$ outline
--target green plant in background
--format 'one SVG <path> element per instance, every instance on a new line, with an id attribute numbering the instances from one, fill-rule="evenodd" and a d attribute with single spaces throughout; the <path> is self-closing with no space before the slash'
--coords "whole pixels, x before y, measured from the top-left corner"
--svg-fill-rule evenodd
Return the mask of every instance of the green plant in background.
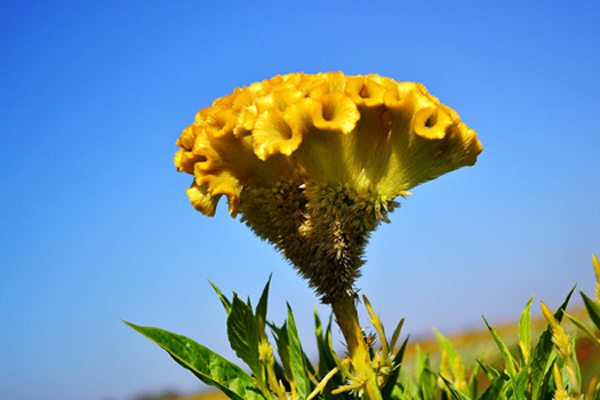
<path id="1" fill-rule="evenodd" d="M 516 349 L 509 348 L 494 329 L 485 321 L 500 355 L 501 363 L 489 363 L 479 360 L 468 371 L 460 355 L 449 340 L 437 332 L 441 356 L 435 367 L 429 356 L 417 351 L 416 364 L 406 371 L 402 363 L 409 338 L 400 341 L 403 320 L 399 322 L 391 336 L 386 336 L 383 326 L 366 298 L 364 300 L 379 346 L 375 347 L 373 337 L 368 340 L 372 368 L 380 379 L 377 383 L 381 399 L 422 399 L 426 400 L 447 399 L 465 400 L 526 399 L 573 399 L 600 400 L 600 385 L 596 376 L 588 382 L 582 382 L 579 364 L 575 352 L 575 337 L 567 334 L 560 324 L 566 315 L 600 348 L 600 341 L 592 329 L 565 311 L 574 290 L 554 313 L 542 302 L 542 311 L 549 324 L 535 341 L 531 336 L 531 298 L 523 310 L 518 327 L 518 340 Z M 287 320 L 280 326 L 267 322 L 268 281 L 256 307 L 252 307 L 250 300 L 243 301 L 234 293 L 230 299 L 213 285 L 227 314 L 227 333 L 232 349 L 248 366 L 251 374 L 189 338 L 156 328 L 127 324 L 163 348 L 180 364 L 192 372 L 202 381 L 219 389 L 232 399 L 332 399 L 349 400 L 367 396 L 363 385 L 356 381 L 350 368 L 351 357 L 339 358 L 332 346 L 332 318 L 324 326 L 315 310 L 315 333 L 318 351 L 318 359 L 314 366 L 302 349 L 292 311 L 289 305 Z M 591 299 L 581 292 L 591 321 L 600 329 L 600 301 Z M 267 330 L 272 334 L 275 346 L 270 342 Z M 600 271 L 597 260 L 594 256 L 596 270 Z M 381 354 L 390 354 L 386 359 Z"/>
<path id="2" fill-rule="evenodd" d="M 580 292 L 587 311 L 591 319 L 597 328 L 600 329 L 600 263 L 595 255 L 593 257 L 593 263 L 597 281 L 595 291 L 595 301 L 582 292 Z M 593 331 L 575 317 L 567 313 L 567 317 L 588 337 L 590 338 L 592 342 L 599 346 L 600 346 L 600 337 L 597 337 Z"/>
<path id="3" fill-rule="evenodd" d="M 529 329 L 529 302 L 521 320 L 519 355 L 515 358 L 494 330 L 489 327 L 505 362 L 503 372 L 481 362 L 469 375 L 449 341 L 440 335 L 442 358 L 439 370 L 435 373 L 427 356 L 419 355 L 416 380 L 400 376 L 406 341 L 399 343 L 402 320 L 389 338 L 366 297 L 362 297 L 376 335 L 366 337 L 358 320 L 355 281 L 364 262 L 363 255 L 370 234 L 398 204 L 394 199 L 408 196 L 410 188 L 461 167 L 474 164 L 482 148 L 474 131 L 463 124 L 457 113 L 429 94 L 421 84 L 401 83 L 376 75 L 350 77 L 338 73 L 311 74 L 290 74 L 250 85 L 218 100 L 198 113 L 194 123 L 184 130 L 177 143 L 180 148 L 174 159 L 178 170 L 194 175 L 194 180 L 187 192 L 194 208 L 211 217 L 222 194 L 227 197 L 231 216 L 241 215 L 241 219 L 261 238 L 273 244 L 309 283 L 324 303 L 329 305 L 346 342 L 348 357 L 338 358 L 331 345 L 332 317 L 325 327 L 315 314 L 319 361 L 314 367 L 302 349 L 291 308 L 283 325 L 278 326 L 267 321 L 268 283 L 256 307 L 234 295 L 229 299 L 214 286 L 227 314 L 227 334 L 233 350 L 248 366 L 250 373 L 185 337 L 154 328 L 131 326 L 163 347 L 179 363 L 193 372 L 199 379 L 222 390 L 231 399 L 388 399 L 487 398 L 545 399 L 549 393 L 559 396 L 579 396 L 582 388 L 572 341 L 560 327 L 566 303 L 554 314 L 543 308 L 551 326 L 532 350 Z M 480 397 L 480 370 L 491 383 Z M 277 358 L 269 337 L 273 336 Z"/>

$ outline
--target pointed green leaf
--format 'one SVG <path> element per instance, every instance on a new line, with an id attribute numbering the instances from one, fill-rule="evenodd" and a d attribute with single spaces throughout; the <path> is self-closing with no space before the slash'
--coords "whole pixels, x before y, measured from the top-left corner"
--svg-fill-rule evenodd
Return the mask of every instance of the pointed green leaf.
<path id="1" fill-rule="evenodd" d="M 263 290 L 260 298 L 256 308 L 256 319 L 258 328 L 261 338 L 266 339 L 266 334 L 265 329 L 267 310 L 268 296 L 272 274 L 271 276 L 270 274 L 268 280 Z"/>
<path id="2" fill-rule="evenodd" d="M 394 357 L 393 362 L 394 366 L 400 366 L 402 362 L 405 353 L 410 337 L 411 336 L 407 336 L 400 348 Z"/>
<path id="3" fill-rule="evenodd" d="M 330 345 L 327 334 L 323 331 L 323 327 L 316 306 L 314 312 L 315 333 L 319 357 L 317 379 L 320 381 L 332 370 L 336 367 L 334 352 Z M 335 398 L 330 393 L 334 388 L 341 385 L 343 381 L 340 373 L 336 374 L 329 380 L 322 393 L 322 397 L 326 400 Z M 327 332 L 329 332 L 331 328 L 331 318 L 330 318 Z"/>
<path id="4" fill-rule="evenodd" d="M 404 341 L 401 347 L 395 357 L 393 361 L 394 369 L 392 373 L 388 378 L 385 384 L 381 390 L 381 394 L 384 399 L 389 398 L 392 392 L 396 385 L 401 367 L 402 360 L 408 343 L 409 338 L 407 337 Z"/>
<path id="5" fill-rule="evenodd" d="M 496 379 L 492 380 L 490 386 L 487 388 L 479 399 L 480 400 L 497 400 L 502 399 L 507 397 L 503 395 L 506 379 L 507 379 L 505 375 L 500 375 Z"/>
<path id="6" fill-rule="evenodd" d="M 289 345 L 290 368 L 295 381 L 300 399 L 301 400 L 305 399 L 310 393 L 310 383 L 307 375 L 304 354 L 300 342 L 294 317 L 290 306 L 288 303 L 287 334 Z"/>
<path id="7" fill-rule="evenodd" d="M 409 400 L 408 396 L 400 386 L 399 384 L 396 384 L 389 398 L 391 400 Z"/>
<path id="8" fill-rule="evenodd" d="M 511 378 L 511 384 L 512 396 L 508 397 L 513 398 L 516 400 L 527 400 L 528 373 L 527 369 L 523 369 L 519 371 L 515 377 Z"/>
<path id="9" fill-rule="evenodd" d="M 486 364 L 484 364 L 481 360 L 477 360 L 477 362 L 483 371 L 483 372 L 490 382 L 502 375 L 502 373 L 495 368 L 490 365 Z"/>
<path id="10" fill-rule="evenodd" d="M 584 301 L 584 303 L 591 320 L 595 324 L 598 329 L 600 329 L 600 304 L 599 304 L 590 298 L 581 291 L 580 293 Z"/>
<path id="11" fill-rule="evenodd" d="M 576 354 L 571 355 L 572 359 L 572 361 L 571 359 L 573 370 L 574 368 L 576 382 L 570 382 L 570 386 L 572 387 L 576 387 L 581 388 L 582 386 L 582 381 L 581 370 L 578 358 L 577 358 Z M 570 344 L 571 348 L 575 349 L 576 348 L 576 344 L 575 343 L 576 339 L 575 337 L 571 337 Z"/>
<path id="12" fill-rule="evenodd" d="M 546 373 L 548 373 L 548 367 L 553 348 L 551 328 L 548 326 L 541 335 L 536 346 L 535 346 L 529 366 L 530 371 L 531 393 L 530 399 L 539 400 L 543 398 L 544 392 L 540 391 L 546 379 Z M 573 287 L 562 304 L 554 314 L 556 321 L 560 323 L 575 288 Z"/>
<path id="13" fill-rule="evenodd" d="M 306 368 L 306 371 L 309 377 L 314 377 L 316 374 L 315 368 L 312 364 L 312 363 L 304 351 L 303 352 L 304 364 Z"/>
<path id="14" fill-rule="evenodd" d="M 223 294 L 217 286 L 213 282 L 209 280 L 210 284 L 217 294 L 227 314 L 228 315 L 229 315 L 231 308 L 231 301 L 225 296 Z"/>
<path id="15" fill-rule="evenodd" d="M 292 374 L 290 361 L 289 348 L 289 344 L 287 332 L 287 323 L 284 323 L 281 328 L 279 328 L 273 324 L 269 324 L 274 336 L 277 348 L 278 354 L 281 360 L 284 373 L 286 380 L 293 384 L 294 378 Z"/>
<path id="16" fill-rule="evenodd" d="M 419 345 L 417 343 L 416 348 L 416 355 L 415 372 L 415 376 L 417 380 L 418 384 L 419 382 L 420 384 L 421 376 L 425 368 L 429 366 L 429 358 L 425 356 L 425 355 L 422 351 Z"/>
<path id="17" fill-rule="evenodd" d="M 447 360 L 448 365 L 452 374 L 454 381 L 460 381 L 465 382 L 465 373 L 461 358 L 460 357 L 450 340 L 446 338 L 443 334 L 435 329 L 434 328 L 434 332 L 437 338 L 441 350 L 446 352 Z"/>
<path id="18" fill-rule="evenodd" d="M 467 396 L 462 393 L 455 388 L 453 384 L 440 374 L 439 376 L 444 382 L 455 400 L 470 400 L 470 397 Z"/>
<path id="19" fill-rule="evenodd" d="M 566 312 L 564 313 L 569 319 L 569 320 L 587 335 L 596 345 L 600 346 L 600 338 L 596 337 L 595 333 L 587 326 L 575 317 L 570 314 Z"/>
<path id="20" fill-rule="evenodd" d="M 256 377 L 261 377 L 261 369 L 259 361 L 259 352 L 258 348 L 259 340 L 259 336 L 257 324 L 251 308 L 234 295 L 230 313 L 227 319 L 227 329 L 228 337 L 231 347 L 239 358 L 243 360 L 249 367 Z"/>
<path id="21" fill-rule="evenodd" d="M 476 363 L 473 368 L 469 376 L 468 382 L 467 383 L 469 390 L 469 394 L 472 399 L 476 399 L 478 397 L 479 383 L 478 378 L 481 370 L 481 366 L 477 363 Z"/>
<path id="22" fill-rule="evenodd" d="M 336 366 L 333 359 L 329 353 L 327 346 L 326 346 L 323 328 L 317 308 L 315 306 L 314 310 L 314 314 L 315 334 L 317 343 L 317 347 L 319 355 L 319 373 L 318 378 L 321 379 L 332 369 Z"/>
<path id="23" fill-rule="evenodd" d="M 493 327 L 492 327 L 484 316 L 482 316 L 486 325 L 498 347 L 504 360 L 507 373 L 513 378 L 516 374 L 516 370 L 513 357 L 510 352 L 508 348 Z"/>
<path id="24" fill-rule="evenodd" d="M 275 361 L 274 364 L 274 369 L 277 382 L 278 381 L 285 382 L 286 378 L 285 377 L 285 373 L 282 366 L 279 362 Z"/>
<path id="25" fill-rule="evenodd" d="M 239 367 L 203 346 L 184 336 L 176 334 L 157 328 L 140 326 L 124 321 L 129 326 L 157 344 L 166 351 L 181 365 L 189 370 L 203 382 L 219 389 L 232 399 L 237 400 L 259 400 L 264 399 L 251 377 Z"/>
<path id="26" fill-rule="evenodd" d="M 531 347 L 531 307 L 534 297 L 532 296 L 527 303 L 521 314 L 521 317 L 519 323 L 519 348 L 521 352 L 523 362 L 526 364 L 528 363 L 530 357 Z"/>
<path id="27" fill-rule="evenodd" d="M 390 342 L 390 350 L 392 353 L 395 349 L 396 344 L 400 336 L 401 331 L 405 320 L 402 318 L 397 325 L 392 335 Z"/>
<path id="28" fill-rule="evenodd" d="M 401 390 L 402 396 L 398 398 L 401 400 L 405 400 L 415 399 L 419 398 L 423 400 L 428 400 L 428 399 L 420 395 L 418 386 L 414 377 L 407 373 L 406 368 L 400 371 L 397 385 L 392 394 L 393 395 L 399 391 L 397 389 Z"/>
<path id="29" fill-rule="evenodd" d="M 488 380 L 492 381 L 501 376 L 503 374 L 493 367 L 494 366 L 483 364 L 481 360 L 477 359 L 477 363 L 481 368 L 486 376 Z"/>
<path id="30" fill-rule="evenodd" d="M 437 397 L 437 374 L 431 369 L 429 357 L 422 352 L 419 346 L 417 346 L 417 358 L 415 370 L 419 393 L 421 398 L 425 400 L 435 400 Z"/>
<path id="31" fill-rule="evenodd" d="M 553 366 L 556 360 L 555 356 L 551 356 L 550 361 L 547 367 L 547 371 L 543 371 L 543 377 L 541 385 L 539 390 L 539 394 L 538 399 L 545 399 L 549 397 L 548 394 L 554 392 L 554 389 L 549 389 L 551 381 L 552 373 Z M 552 354 L 555 355 L 554 351 Z"/>
<path id="32" fill-rule="evenodd" d="M 323 331 L 323 327 L 317 309 L 314 309 L 315 331 L 319 356 L 318 371 L 317 379 L 321 380 L 333 369 L 337 366 L 336 360 L 337 356 L 332 348 L 331 335 L 332 316 L 330 316 L 325 332 Z M 343 383 L 342 374 L 335 374 L 329 381 L 323 392 L 324 399 L 335 398 L 329 392 L 334 388 L 341 385 Z"/>

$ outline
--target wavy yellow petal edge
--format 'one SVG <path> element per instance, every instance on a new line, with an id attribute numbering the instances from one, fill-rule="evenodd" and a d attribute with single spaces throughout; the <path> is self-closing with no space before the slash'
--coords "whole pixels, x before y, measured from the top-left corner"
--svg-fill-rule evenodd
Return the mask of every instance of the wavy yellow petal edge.
<path id="1" fill-rule="evenodd" d="M 174 159 L 176 170 L 194 175 L 196 181 L 188 190 L 188 197 L 196 209 L 208 216 L 214 215 L 217 202 L 223 194 L 228 198 L 230 215 L 235 216 L 239 208 L 240 194 L 245 187 L 293 179 L 300 184 L 309 181 L 350 184 L 359 191 L 380 190 L 386 197 L 394 197 L 420 183 L 462 166 L 474 164 L 482 148 L 475 132 L 464 124 L 454 110 L 442 104 L 419 83 L 401 82 L 374 74 L 347 76 L 339 71 L 314 74 L 296 73 L 278 76 L 237 89 L 198 112 L 192 125 L 185 128 L 176 143 L 180 148 Z M 363 151 L 372 155 L 360 157 Z"/>

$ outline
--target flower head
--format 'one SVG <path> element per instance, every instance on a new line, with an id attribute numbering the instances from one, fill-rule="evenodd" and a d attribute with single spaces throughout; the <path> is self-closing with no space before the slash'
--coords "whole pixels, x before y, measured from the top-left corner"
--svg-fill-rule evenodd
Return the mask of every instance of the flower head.
<path id="1" fill-rule="evenodd" d="M 176 169 L 194 175 L 194 181 L 187 193 L 194 207 L 206 215 L 213 216 L 220 196 L 227 196 L 231 216 L 242 213 L 242 219 L 262 238 L 276 245 L 327 302 L 352 291 L 368 236 L 397 204 L 393 200 L 398 196 L 405 196 L 412 187 L 463 166 L 474 164 L 482 149 L 475 132 L 462 123 L 457 113 L 441 103 L 420 84 L 394 81 L 377 75 L 347 76 L 341 73 L 301 74 L 278 76 L 234 91 L 198 113 L 193 124 L 186 128 L 176 143 L 180 148 L 175 157 Z"/>

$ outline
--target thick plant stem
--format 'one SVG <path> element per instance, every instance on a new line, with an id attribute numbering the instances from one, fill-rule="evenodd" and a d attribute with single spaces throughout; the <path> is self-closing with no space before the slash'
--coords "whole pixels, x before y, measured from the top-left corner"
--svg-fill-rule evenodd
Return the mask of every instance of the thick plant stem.
<path id="1" fill-rule="evenodd" d="M 336 321 L 340 328 L 346 341 L 347 347 L 352 358 L 357 352 L 363 355 L 368 355 L 367 347 L 363 335 L 358 319 L 358 316 L 355 304 L 355 296 L 346 296 L 331 303 L 332 309 L 336 319 Z"/>
<path id="2" fill-rule="evenodd" d="M 383 400 L 376 382 L 375 373 L 371 366 L 368 346 L 366 342 L 358 320 L 358 314 L 356 308 L 356 296 L 352 295 L 340 298 L 331 303 L 333 312 L 337 322 L 345 338 L 350 357 L 352 361 L 353 371 L 359 380 L 364 380 L 365 384 L 364 389 L 369 400 Z"/>

